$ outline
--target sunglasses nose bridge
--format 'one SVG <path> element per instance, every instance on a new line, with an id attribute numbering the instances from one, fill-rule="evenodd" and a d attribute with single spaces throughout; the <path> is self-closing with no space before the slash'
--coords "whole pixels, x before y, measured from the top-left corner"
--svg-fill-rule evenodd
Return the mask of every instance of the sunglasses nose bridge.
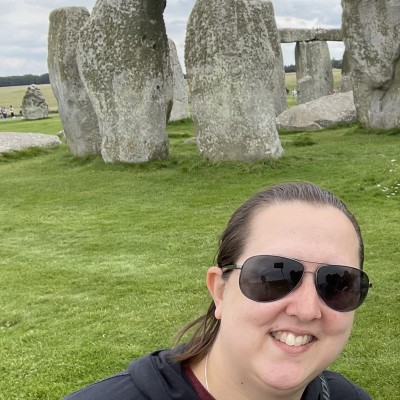
<path id="1" fill-rule="evenodd" d="M 313 272 L 314 271 L 306 271 L 304 267 L 302 274 L 301 280 L 298 285 L 303 285 L 304 283 L 306 274 L 308 274 L 313 275 L 312 280 L 313 278 L 313 282 L 312 283 L 316 290 L 317 286 L 317 271 Z"/>
<path id="2" fill-rule="evenodd" d="M 307 271 L 303 268 L 301 279 L 298 283 L 295 292 L 294 290 L 292 300 L 289 301 L 287 308 L 287 313 L 295 315 L 302 321 L 308 321 L 320 318 L 321 316 L 321 300 L 316 285 L 316 272 L 311 271 Z M 308 274 L 315 275 L 309 280 L 305 277 Z"/>
<path id="3" fill-rule="evenodd" d="M 304 270 L 303 272 L 303 276 L 305 274 L 310 274 L 314 275 L 314 280 L 317 274 L 317 272 L 309 271 Z"/>
<path id="4" fill-rule="evenodd" d="M 304 263 L 303 265 L 303 269 L 301 279 L 297 286 L 297 287 L 302 286 L 304 285 L 306 273 L 307 274 L 313 275 L 312 280 L 312 284 L 313 288 L 315 291 L 317 296 L 320 297 L 320 295 L 318 289 L 317 279 L 318 269 L 315 271 L 307 271 L 305 268 Z"/>

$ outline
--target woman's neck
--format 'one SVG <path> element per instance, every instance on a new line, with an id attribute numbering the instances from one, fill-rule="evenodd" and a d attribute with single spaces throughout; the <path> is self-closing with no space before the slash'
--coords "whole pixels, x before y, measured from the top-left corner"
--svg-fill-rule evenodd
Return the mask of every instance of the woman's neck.
<path id="1" fill-rule="evenodd" d="M 217 366 L 217 363 L 210 354 L 199 362 L 189 366 L 196 377 L 207 391 L 217 400 L 301 400 L 302 394 L 306 388 L 287 390 L 279 390 L 272 388 L 265 387 L 265 390 L 255 388 L 259 386 L 243 380 L 234 378 L 233 369 L 226 366 Z"/>

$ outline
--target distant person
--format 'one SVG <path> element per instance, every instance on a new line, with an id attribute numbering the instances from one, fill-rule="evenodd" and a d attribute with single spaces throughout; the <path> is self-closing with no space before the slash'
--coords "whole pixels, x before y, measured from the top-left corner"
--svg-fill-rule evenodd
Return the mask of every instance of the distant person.
<path id="1" fill-rule="evenodd" d="M 7 109 L 3 106 L 1 110 L 3 120 L 4 119 L 8 118 L 7 117 Z"/>
<path id="2" fill-rule="evenodd" d="M 15 118 L 14 111 L 14 109 L 12 105 L 10 105 L 10 116 L 11 118 Z"/>
<path id="3" fill-rule="evenodd" d="M 206 313 L 185 327 L 180 333 L 179 338 L 196 328 L 187 342 L 171 350 L 156 351 L 131 363 L 127 370 L 71 394 L 65 400 L 279 400 L 370 400 L 370 396 L 361 388 L 337 372 L 325 370 L 342 353 L 351 333 L 355 311 L 363 302 L 370 286 L 367 274 L 363 271 L 364 247 L 359 225 L 344 203 L 333 194 L 311 183 L 294 182 L 275 185 L 260 192 L 248 200 L 235 211 L 221 237 L 215 266 L 208 268 L 206 282 L 212 301 Z M 351 366 L 355 369 L 365 368 L 354 361 Z M 197 268 L 194 264 L 184 268 Z"/>

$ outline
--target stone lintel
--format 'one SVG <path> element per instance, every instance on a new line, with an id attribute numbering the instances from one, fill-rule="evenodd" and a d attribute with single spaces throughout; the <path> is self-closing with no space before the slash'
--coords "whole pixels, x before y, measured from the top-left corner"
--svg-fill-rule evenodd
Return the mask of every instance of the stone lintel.
<path id="1" fill-rule="evenodd" d="M 310 41 L 342 41 L 342 34 L 341 29 L 326 29 L 322 28 L 308 29 L 282 28 L 278 30 L 279 34 L 281 43 L 305 42 Z"/>

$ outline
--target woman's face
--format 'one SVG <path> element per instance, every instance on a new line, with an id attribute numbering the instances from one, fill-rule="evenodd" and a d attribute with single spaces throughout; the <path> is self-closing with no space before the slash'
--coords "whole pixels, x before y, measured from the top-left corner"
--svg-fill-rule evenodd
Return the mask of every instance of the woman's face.
<path id="1" fill-rule="evenodd" d="M 223 280 L 219 269 L 211 268 L 208 275 L 208 285 L 216 305 L 216 317 L 221 320 L 220 330 L 210 355 L 210 372 L 215 383 L 218 374 L 219 381 L 233 386 L 250 398 L 256 398 L 262 393 L 301 393 L 309 382 L 336 359 L 343 349 L 350 335 L 354 312 L 340 312 L 330 309 L 319 297 L 316 291 L 313 274 L 305 274 L 300 286 L 280 300 L 266 303 L 257 303 L 245 297 L 239 289 L 239 270 L 234 270 L 227 281 Z M 276 255 L 319 263 L 359 266 L 359 242 L 352 224 L 342 212 L 331 206 L 314 206 L 303 202 L 291 201 L 258 209 L 252 219 L 249 234 L 243 253 L 236 263 L 240 264 L 253 255 Z M 290 335 L 299 341 L 308 343 L 292 346 L 283 342 Z M 319 265 L 305 261 L 305 270 L 315 272 Z"/>

